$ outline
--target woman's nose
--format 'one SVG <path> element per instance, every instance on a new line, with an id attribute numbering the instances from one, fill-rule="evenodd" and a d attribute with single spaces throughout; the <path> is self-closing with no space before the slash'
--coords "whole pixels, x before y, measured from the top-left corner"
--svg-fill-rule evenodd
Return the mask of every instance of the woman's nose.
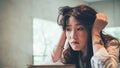
<path id="1" fill-rule="evenodd" d="M 72 39 L 76 39 L 77 37 L 77 33 L 74 29 L 71 33 L 71 37 Z"/>

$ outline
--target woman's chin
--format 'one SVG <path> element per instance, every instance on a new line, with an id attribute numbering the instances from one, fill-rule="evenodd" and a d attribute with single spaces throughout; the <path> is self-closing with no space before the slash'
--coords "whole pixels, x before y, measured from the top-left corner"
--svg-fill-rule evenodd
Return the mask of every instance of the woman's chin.
<path id="1" fill-rule="evenodd" d="M 80 51 L 81 49 L 76 47 L 72 47 L 73 50 L 76 51 Z"/>

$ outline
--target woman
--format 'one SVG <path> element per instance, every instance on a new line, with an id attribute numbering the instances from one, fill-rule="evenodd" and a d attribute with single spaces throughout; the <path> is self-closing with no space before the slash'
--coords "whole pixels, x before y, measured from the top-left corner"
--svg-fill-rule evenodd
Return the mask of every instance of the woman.
<path id="1" fill-rule="evenodd" d="M 58 19 L 58 23 L 61 27 L 62 26 L 63 31 L 61 35 L 60 39 L 53 52 L 52 57 L 53 61 L 56 62 L 59 60 L 61 60 L 62 63 L 67 64 L 75 64 L 76 66 L 76 68 L 117 68 L 118 66 L 119 46 L 118 48 L 119 43 L 117 39 L 113 37 L 108 35 L 104 35 L 102 32 L 102 31 L 108 23 L 107 18 L 104 14 L 100 13 L 98 13 L 93 9 L 90 7 L 86 5 L 79 5 L 81 6 L 71 7 L 67 6 L 60 8 L 59 13 Z M 64 47 L 66 39 L 68 42 L 67 46 L 65 49 Z"/>

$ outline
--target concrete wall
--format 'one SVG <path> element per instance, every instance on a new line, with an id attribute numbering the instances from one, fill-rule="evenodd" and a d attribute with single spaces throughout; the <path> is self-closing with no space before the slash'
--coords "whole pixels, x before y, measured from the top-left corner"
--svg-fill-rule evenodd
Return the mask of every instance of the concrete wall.
<path id="1" fill-rule="evenodd" d="M 108 27 L 119 27 L 120 25 L 119 21 L 120 19 L 120 7 L 119 9 L 120 4 L 120 0 L 108 0 L 110 1 L 107 0 L 105 1 L 96 2 L 88 3 L 99 12 L 105 13 L 107 15 L 109 23 L 107 26 Z"/>
<path id="2" fill-rule="evenodd" d="M 58 14 L 58 8 L 64 6 L 76 6 L 82 4 L 88 4 L 82 0 L 33 0 L 33 7 L 35 8 L 31 9 L 34 11 L 32 11 L 33 13 L 33 17 L 38 17 L 36 18 L 44 19 L 52 21 L 55 21 L 56 22 Z"/>
<path id="3" fill-rule="evenodd" d="M 74 6 L 85 3 L 85 2 L 77 0 L 76 1 L 70 0 L 0 0 L 0 68 L 27 68 L 27 65 L 32 64 L 33 45 L 33 41 L 32 36 L 33 36 L 32 27 L 32 19 L 36 17 L 39 18 L 54 21 L 56 21 L 58 11 L 58 7 L 67 5 Z"/>
<path id="4" fill-rule="evenodd" d="M 29 64 L 32 64 L 32 41 L 33 43 L 32 38 L 32 15 L 31 11 L 32 5 L 32 0 L 0 0 L 0 68 L 27 68 L 28 63 Z"/>

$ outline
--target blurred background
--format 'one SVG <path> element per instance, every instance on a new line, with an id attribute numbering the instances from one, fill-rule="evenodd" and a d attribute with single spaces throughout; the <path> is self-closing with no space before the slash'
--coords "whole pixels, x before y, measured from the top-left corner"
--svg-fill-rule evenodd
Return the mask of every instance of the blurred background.
<path id="1" fill-rule="evenodd" d="M 59 28 L 59 27 L 56 22 L 58 13 L 58 8 L 64 6 L 76 6 L 82 4 L 86 4 L 92 7 L 97 11 L 103 13 L 107 15 L 109 23 L 104 31 L 106 33 L 116 37 L 120 40 L 120 16 L 120 7 L 119 9 L 120 4 L 120 0 L 0 0 L 0 68 L 27 68 L 27 65 L 33 65 L 31 64 L 37 65 L 41 65 L 46 63 L 50 63 L 50 54 L 58 39 L 61 31 Z"/>

